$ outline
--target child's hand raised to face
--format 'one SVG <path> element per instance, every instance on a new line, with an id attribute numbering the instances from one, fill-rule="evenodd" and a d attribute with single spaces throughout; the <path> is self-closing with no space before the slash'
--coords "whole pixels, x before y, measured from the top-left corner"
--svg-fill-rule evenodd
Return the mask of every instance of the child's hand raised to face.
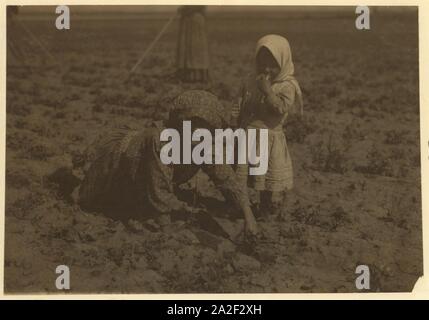
<path id="1" fill-rule="evenodd" d="M 273 80 L 279 75 L 280 71 L 280 67 L 279 65 L 271 53 L 266 47 L 262 47 L 258 52 L 256 58 L 256 65 L 257 73 L 260 74 L 264 74 L 269 77 L 269 80 Z"/>
<path id="2" fill-rule="evenodd" d="M 256 77 L 256 81 L 258 88 L 263 94 L 267 95 L 271 93 L 271 82 L 269 78 L 269 75 L 263 74 L 261 74 Z"/>
<path id="3" fill-rule="evenodd" d="M 258 75 L 256 79 L 257 85 L 259 89 L 264 95 L 268 95 L 272 92 L 271 89 L 271 80 L 274 80 L 280 72 L 280 67 L 271 53 L 266 47 L 262 47 L 258 52 L 256 59 L 256 64 Z"/>

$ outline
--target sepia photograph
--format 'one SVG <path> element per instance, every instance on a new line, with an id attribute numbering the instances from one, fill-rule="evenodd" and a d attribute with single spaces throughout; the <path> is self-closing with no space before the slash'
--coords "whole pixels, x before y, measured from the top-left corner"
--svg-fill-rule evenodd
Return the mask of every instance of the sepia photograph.
<path id="1" fill-rule="evenodd" d="M 4 294 L 17 294 L 322 293 L 410 292 L 423 272 L 419 67 L 419 8 L 415 6 L 349 6 L 107 5 L 7 5 L 6 10 L 6 134 L 4 258 Z"/>

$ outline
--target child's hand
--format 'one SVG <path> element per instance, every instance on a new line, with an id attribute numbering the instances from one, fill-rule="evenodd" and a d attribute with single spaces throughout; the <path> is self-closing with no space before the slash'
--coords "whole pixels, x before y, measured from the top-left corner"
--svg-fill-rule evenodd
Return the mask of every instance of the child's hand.
<path id="1" fill-rule="evenodd" d="M 245 230 L 245 235 L 252 236 L 252 237 L 256 237 L 258 234 L 258 228 L 256 220 L 247 220 L 249 221 L 245 221 L 245 227 L 244 232 Z"/>
<path id="2" fill-rule="evenodd" d="M 271 83 L 268 76 L 264 74 L 261 74 L 257 76 L 256 80 L 258 88 L 263 94 L 268 95 L 270 92 L 271 94 Z"/>
<path id="3" fill-rule="evenodd" d="M 208 214 L 207 209 L 206 209 L 202 207 L 197 207 L 186 205 L 185 206 L 185 211 L 190 214 Z"/>

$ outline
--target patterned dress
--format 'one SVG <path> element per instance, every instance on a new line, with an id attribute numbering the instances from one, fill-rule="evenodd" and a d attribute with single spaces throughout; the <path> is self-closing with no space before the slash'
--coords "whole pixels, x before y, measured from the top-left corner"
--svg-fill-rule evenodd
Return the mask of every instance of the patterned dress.
<path id="1" fill-rule="evenodd" d="M 178 199 L 174 193 L 174 185 L 182 184 L 190 179 L 201 169 L 208 175 L 226 198 L 234 203 L 238 208 L 248 204 L 247 190 L 243 189 L 237 179 L 231 165 L 164 165 L 159 158 L 161 146 L 160 137 L 161 128 L 155 124 L 149 128 L 139 131 L 126 128 L 117 129 L 111 135 L 102 137 L 96 142 L 89 153 L 91 159 L 79 192 L 80 205 L 86 210 L 101 211 L 133 210 L 151 207 L 161 212 L 168 212 L 185 210 L 188 204 Z"/>
<path id="2" fill-rule="evenodd" d="M 238 209 L 249 205 L 247 190 L 239 181 L 231 165 L 212 164 L 194 165 L 164 165 L 160 159 L 160 151 L 164 142 L 160 142 L 160 134 L 164 127 L 158 123 L 153 123 L 150 127 L 142 130 L 135 130 L 128 128 L 117 129 L 107 136 L 100 137 L 88 150 L 88 163 L 85 176 L 79 192 L 79 202 L 83 209 L 106 212 L 111 211 L 140 210 L 148 207 L 153 208 L 160 212 L 182 211 L 188 209 L 188 204 L 178 199 L 174 192 L 174 186 L 182 184 L 192 178 L 200 169 L 207 174 L 222 193 L 226 199 L 235 204 Z M 175 101 L 175 108 L 170 114 L 169 124 L 177 124 L 185 120 L 200 119 L 213 129 L 222 125 L 222 106 L 215 96 L 205 91 L 191 90 L 180 95 Z"/>
<path id="3" fill-rule="evenodd" d="M 240 111 L 240 117 L 239 121 L 242 127 L 249 129 L 268 129 L 268 171 L 263 175 L 248 176 L 248 165 L 237 165 L 237 173 L 244 184 L 247 180 L 248 185 L 256 190 L 277 192 L 293 188 L 293 171 L 291 158 L 288 149 L 285 135 L 283 131 L 283 126 L 288 114 L 295 105 L 295 86 L 288 81 L 279 82 L 272 85 L 272 89 L 277 96 L 277 100 L 274 106 L 274 111 L 265 102 L 264 97 L 257 88 L 254 81 L 249 80 L 243 85 L 239 99 Z M 259 144 L 257 144 L 257 151 L 259 154 Z"/>

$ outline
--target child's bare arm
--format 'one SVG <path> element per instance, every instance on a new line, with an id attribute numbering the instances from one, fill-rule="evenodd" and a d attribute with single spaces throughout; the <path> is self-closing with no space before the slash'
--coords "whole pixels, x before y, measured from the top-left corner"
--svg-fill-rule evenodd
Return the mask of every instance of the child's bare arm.
<path id="1" fill-rule="evenodd" d="M 234 171 L 230 165 L 209 165 L 203 166 L 203 170 L 220 190 L 226 199 L 229 199 L 235 206 L 235 208 L 240 209 L 245 219 L 245 231 L 250 234 L 254 235 L 258 234 L 258 230 L 255 218 L 250 207 L 250 202 L 248 196 L 247 187 L 240 183 Z"/>

